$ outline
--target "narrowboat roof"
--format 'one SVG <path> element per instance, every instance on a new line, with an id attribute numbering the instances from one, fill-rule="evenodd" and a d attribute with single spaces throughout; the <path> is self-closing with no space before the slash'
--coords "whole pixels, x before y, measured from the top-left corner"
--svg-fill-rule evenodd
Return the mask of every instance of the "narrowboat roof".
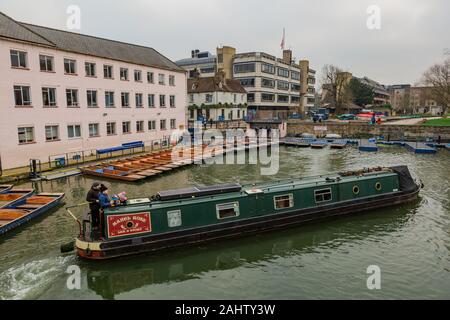
<path id="1" fill-rule="evenodd" d="M 325 187 L 341 183 L 345 183 L 355 181 L 366 180 L 381 176 L 385 177 L 398 175 L 388 168 L 381 171 L 363 172 L 361 171 L 357 174 L 347 175 L 344 173 L 340 173 L 295 179 L 276 181 L 271 181 L 253 184 L 243 185 L 239 188 L 237 184 L 223 185 L 232 187 L 229 192 L 218 191 L 216 194 L 209 194 L 196 196 L 187 192 L 196 188 L 182 189 L 178 190 L 183 194 L 189 194 L 189 196 L 184 198 L 172 198 L 173 195 L 176 194 L 177 190 L 164 191 L 163 193 L 172 196 L 167 200 L 163 200 L 149 201 L 133 205 L 114 207 L 106 211 L 109 213 L 123 213 L 134 212 L 137 210 L 159 209 L 174 206 L 180 206 L 211 201 L 236 199 L 246 197 L 253 194 L 266 194 L 291 191 L 293 190 L 316 187 Z M 207 189 L 212 190 L 219 189 L 212 186 Z"/>

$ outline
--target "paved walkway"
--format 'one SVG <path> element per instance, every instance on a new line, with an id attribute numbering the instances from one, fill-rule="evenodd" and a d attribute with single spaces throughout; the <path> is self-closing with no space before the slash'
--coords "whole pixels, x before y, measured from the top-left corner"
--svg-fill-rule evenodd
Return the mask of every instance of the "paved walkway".
<path id="1" fill-rule="evenodd" d="M 436 119 L 440 119 L 442 117 L 434 117 L 432 118 L 414 118 L 391 121 L 383 123 L 383 125 L 413 125 L 420 124 L 426 120 Z"/>

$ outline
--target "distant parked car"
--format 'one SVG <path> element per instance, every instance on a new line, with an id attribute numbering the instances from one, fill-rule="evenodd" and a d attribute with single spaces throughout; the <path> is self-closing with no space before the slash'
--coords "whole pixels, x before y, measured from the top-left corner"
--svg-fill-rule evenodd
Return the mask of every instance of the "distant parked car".
<path id="1" fill-rule="evenodd" d="M 356 116 L 353 114 L 344 114 L 337 117 L 339 118 L 337 119 L 342 120 L 356 120 Z"/>

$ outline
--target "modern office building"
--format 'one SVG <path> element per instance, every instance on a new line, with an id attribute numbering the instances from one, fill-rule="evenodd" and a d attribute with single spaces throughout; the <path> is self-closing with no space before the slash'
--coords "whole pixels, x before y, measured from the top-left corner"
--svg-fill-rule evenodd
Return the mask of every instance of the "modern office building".
<path id="1" fill-rule="evenodd" d="M 130 44 L 18 22 L 0 12 L 0 132 L 0 158 L 3 169 L 27 165 L 30 159 L 48 161 L 49 156 L 117 146 L 127 142 L 142 141 L 147 142 L 170 136 L 173 130 L 186 127 L 186 71 L 152 48 Z"/>

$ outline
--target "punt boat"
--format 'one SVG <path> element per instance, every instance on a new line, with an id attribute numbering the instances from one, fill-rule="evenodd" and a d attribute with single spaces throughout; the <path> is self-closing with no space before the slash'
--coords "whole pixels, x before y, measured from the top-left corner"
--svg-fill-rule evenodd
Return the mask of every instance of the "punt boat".
<path id="1" fill-rule="evenodd" d="M 12 185 L 0 185 L 0 194 L 9 190 L 14 186 Z"/>
<path id="2" fill-rule="evenodd" d="M 0 209 L 7 206 L 12 205 L 13 205 L 17 202 L 34 194 L 34 190 L 32 189 L 9 188 L 0 192 Z"/>
<path id="3" fill-rule="evenodd" d="M 20 226 L 41 215 L 57 205 L 64 196 L 64 193 L 39 193 L 41 194 L 28 196 L 20 199 L 0 209 L 0 236 Z"/>
<path id="4" fill-rule="evenodd" d="M 81 258 L 100 260 L 197 244 L 209 241 L 217 241 L 267 231 L 295 226 L 306 222 L 350 214 L 362 213 L 367 211 L 410 202 L 417 198 L 421 185 L 413 179 L 406 165 L 396 167 L 382 167 L 337 173 L 300 179 L 247 185 L 231 184 L 163 191 L 149 198 L 129 200 L 126 205 L 109 208 L 102 213 L 102 236 L 93 236 L 88 227 L 89 220 L 79 221 L 71 211 L 71 207 L 65 208 L 79 225 L 79 234 L 75 241 L 75 249 Z"/>

